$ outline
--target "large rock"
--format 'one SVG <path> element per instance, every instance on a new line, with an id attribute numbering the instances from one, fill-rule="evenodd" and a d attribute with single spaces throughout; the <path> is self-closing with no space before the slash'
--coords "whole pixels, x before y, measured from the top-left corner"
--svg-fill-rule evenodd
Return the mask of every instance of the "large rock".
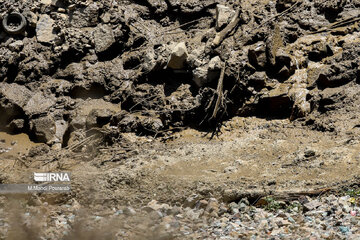
<path id="1" fill-rule="evenodd" d="M 44 113 L 46 113 L 54 104 L 55 106 L 55 101 L 48 97 L 45 97 L 42 92 L 39 92 L 37 93 L 31 97 L 24 108 L 25 113 L 30 116 L 33 115 Z"/>
<path id="2" fill-rule="evenodd" d="M 277 81 L 273 79 L 271 79 L 267 76 L 266 72 L 262 71 L 257 71 L 259 72 L 256 72 L 250 76 L 249 75 L 248 82 L 248 83 L 252 88 L 253 86 L 256 91 L 259 91 L 264 88 L 266 87 L 272 89 L 270 88 L 274 88 L 277 83 Z"/>
<path id="3" fill-rule="evenodd" d="M 217 57 L 212 58 L 209 63 L 207 78 L 208 78 L 208 82 L 212 82 L 219 79 L 221 70 L 223 66 L 223 64 L 219 56 L 215 56 Z"/>
<path id="4" fill-rule="evenodd" d="M 310 62 L 307 69 L 307 87 L 308 89 L 312 89 L 316 87 L 319 81 L 321 83 L 326 81 L 327 77 L 327 76 L 330 72 L 330 67 L 327 65 L 321 63 L 315 62 Z"/>
<path id="5" fill-rule="evenodd" d="M 222 62 L 219 56 L 216 56 L 210 60 L 209 64 L 199 67 L 193 70 L 193 80 L 195 84 L 199 87 L 202 87 L 207 85 L 213 82 L 219 78 L 222 66 Z"/>
<path id="6" fill-rule="evenodd" d="M 15 51 L 17 52 L 23 49 L 24 44 L 23 41 L 19 40 L 15 41 L 8 46 L 11 51 Z"/>
<path id="7" fill-rule="evenodd" d="M 262 95 L 257 106 L 257 115 L 264 117 L 272 116 L 271 117 L 287 118 L 290 116 L 293 104 L 291 99 L 289 95 L 290 85 L 285 83 L 277 85 L 277 87 Z"/>
<path id="8" fill-rule="evenodd" d="M 89 114 L 86 119 L 86 125 L 87 129 L 90 129 L 96 127 L 101 127 L 110 122 L 110 120 L 112 116 L 115 112 L 109 109 L 93 109 Z"/>
<path id="9" fill-rule="evenodd" d="M 186 48 L 185 42 L 181 42 L 174 47 L 171 54 L 169 62 L 167 67 L 173 69 L 183 69 L 188 56 L 187 46 Z"/>
<path id="10" fill-rule="evenodd" d="M 98 25 L 93 34 L 95 46 L 95 50 L 98 54 L 99 53 L 103 52 L 109 49 L 115 42 L 115 38 L 113 32 L 113 31 L 110 26 L 101 24 L 102 25 Z"/>
<path id="11" fill-rule="evenodd" d="M 106 102 L 102 99 L 92 99 L 94 100 L 85 101 L 78 105 L 75 111 L 71 117 L 70 127 L 71 131 L 74 131 L 82 129 L 94 127 L 96 126 L 101 127 L 98 123 L 98 120 L 102 122 L 110 117 L 112 113 L 117 112 L 121 110 L 120 104 L 114 104 Z"/>
<path id="12" fill-rule="evenodd" d="M 36 138 L 36 141 L 50 144 L 55 138 L 56 134 L 56 124 L 54 120 L 51 116 L 46 116 L 40 118 L 34 119 L 30 121 L 30 127 L 32 131 Z"/>
<path id="13" fill-rule="evenodd" d="M 31 97 L 32 96 L 32 92 L 30 90 L 23 86 L 13 83 L 14 84 L 0 83 L 0 97 L 8 102 L 9 102 L 16 105 L 21 108 L 23 108 L 27 103 Z"/>
<path id="14" fill-rule="evenodd" d="M 54 26 L 54 20 L 48 15 L 45 14 L 41 15 L 38 22 L 37 21 L 36 30 L 36 35 L 38 42 L 45 43 L 49 43 L 55 40 L 56 36 L 58 36 L 54 33 L 54 29 L 53 24 Z"/>
<path id="15" fill-rule="evenodd" d="M 9 127 L 9 130 L 13 133 L 18 133 L 22 131 L 24 129 L 25 123 L 24 119 L 15 119 L 11 121 L 8 127 Z"/>
<path id="16" fill-rule="evenodd" d="M 19 119 L 24 117 L 23 107 L 27 102 L 31 96 L 31 91 L 26 88 L 26 87 L 15 84 L 0 83 L 0 127 L 1 129 L 7 126 L 11 128 L 7 130 L 12 131 L 13 125 L 9 124 L 15 119 Z"/>
<path id="17" fill-rule="evenodd" d="M 231 9 L 230 8 L 220 4 L 218 4 L 216 8 L 216 29 L 219 30 L 226 26 L 230 21 L 233 16 L 235 15 L 235 11 Z"/>

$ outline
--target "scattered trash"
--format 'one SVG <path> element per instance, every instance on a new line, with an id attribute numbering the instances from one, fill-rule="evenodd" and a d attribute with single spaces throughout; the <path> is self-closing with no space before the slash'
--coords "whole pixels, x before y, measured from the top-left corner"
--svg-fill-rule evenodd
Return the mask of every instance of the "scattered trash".
<path id="1" fill-rule="evenodd" d="M 24 32 L 27 25 L 27 21 L 25 17 L 21 14 L 16 12 L 15 12 L 5 15 L 2 21 L 2 26 L 5 31 L 10 34 L 20 34 Z"/>

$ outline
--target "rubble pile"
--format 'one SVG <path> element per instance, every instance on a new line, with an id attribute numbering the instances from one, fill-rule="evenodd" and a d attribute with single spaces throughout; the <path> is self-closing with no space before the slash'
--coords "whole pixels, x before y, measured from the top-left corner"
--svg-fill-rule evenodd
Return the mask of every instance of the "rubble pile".
<path id="1" fill-rule="evenodd" d="M 272 118 L 306 119 L 309 114 L 319 112 L 325 100 L 322 94 L 326 89 L 339 87 L 358 81 L 359 63 L 359 30 L 357 21 L 360 14 L 357 1 L 251 1 L 231 2 L 207 0 L 203 1 L 114 1 L 36 0 L 19 1 L 9 0 L 0 5 L 2 24 L 0 36 L 0 91 L 1 127 L 7 132 L 25 132 L 34 140 L 58 148 L 65 147 L 76 141 L 75 137 L 91 128 L 109 126 L 125 131 L 157 135 L 161 130 L 183 126 L 213 126 L 232 116 L 254 116 Z"/>

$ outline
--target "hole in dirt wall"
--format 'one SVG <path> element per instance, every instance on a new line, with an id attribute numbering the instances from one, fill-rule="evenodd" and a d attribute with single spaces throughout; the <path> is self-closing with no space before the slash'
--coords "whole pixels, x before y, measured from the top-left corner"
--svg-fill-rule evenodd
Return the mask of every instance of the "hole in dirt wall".
<path id="1" fill-rule="evenodd" d="M 88 88 L 86 88 L 81 86 L 77 86 L 73 88 L 70 92 L 70 97 L 73 98 L 80 98 L 85 100 L 89 98 L 94 99 L 98 99 L 103 98 L 106 94 L 107 93 L 105 87 L 97 83 L 94 84 L 93 84 Z"/>

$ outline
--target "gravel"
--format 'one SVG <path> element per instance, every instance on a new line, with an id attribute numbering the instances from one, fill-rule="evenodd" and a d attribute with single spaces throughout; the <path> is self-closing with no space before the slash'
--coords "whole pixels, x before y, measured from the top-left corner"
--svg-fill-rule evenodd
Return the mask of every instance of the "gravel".
<path id="1" fill-rule="evenodd" d="M 84 232 L 96 232 L 98 239 L 110 235 L 114 239 L 230 239 L 343 239 L 360 239 L 360 211 L 358 196 L 347 195 L 343 196 L 328 195 L 317 198 L 304 197 L 298 201 L 293 201 L 285 203 L 268 198 L 253 205 L 246 199 L 242 199 L 238 202 L 233 202 L 228 204 L 222 203 L 213 198 L 207 199 L 198 199 L 193 208 L 182 206 L 173 206 L 166 204 L 161 204 L 154 200 L 145 206 L 128 206 L 117 209 L 95 211 L 90 209 L 86 211 L 75 201 L 71 204 L 59 206 L 49 205 L 45 202 L 36 207 L 28 206 L 24 213 L 21 217 L 28 228 L 34 227 L 34 220 L 38 226 L 42 226 L 38 234 L 41 239 L 60 239 L 64 236 L 71 240 L 73 236 L 83 236 Z M 8 237 L 11 230 L 11 217 L 0 217 L 0 239 Z M 42 222 L 38 217 L 39 211 L 47 214 L 46 222 Z M 192 201 L 195 196 L 190 196 Z M 184 203 L 188 204 L 190 199 Z M 258 203 L 263 203 L 260 207 Z"/>

